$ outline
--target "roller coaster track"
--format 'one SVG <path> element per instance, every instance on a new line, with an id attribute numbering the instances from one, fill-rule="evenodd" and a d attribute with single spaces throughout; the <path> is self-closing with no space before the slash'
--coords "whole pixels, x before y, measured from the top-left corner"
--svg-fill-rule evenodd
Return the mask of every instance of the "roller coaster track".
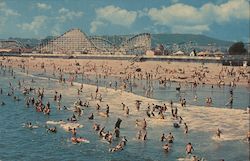
<path id="1" fill-rule="evenodd" d="M 96 48 L 97 49 L 101 51 L 110 51 L 110 53 L 113 47 L 113 49 L 117 47 L 110 41 L 103 38 L 97 37 L 92 37 L 88 39 L 93 43 L 93 44 Z"/>
<path id="2" fill-rule="evenodd" d="M 127 52 L 134 53 L 142 53 L 138 51 L 145 51 L 150 48 L 151 44 L 151 37 L 149 33 L 144 33 L 136 35 L 124 41 L 118 46 L 106 39 L 99 37 L 87 37 L 87 35 L 79 29 L 72 29 L 59 36 L 48 42 L 42 44 L 37 48 L 42 54 L 43 50 L 45 52 L 49 52 L 53 53 L 55 52 L 72 53 L 77 52 L 98 53 L 108 53 L 110 54 L 118 52 L 119 53 L 129 53 Z"/>

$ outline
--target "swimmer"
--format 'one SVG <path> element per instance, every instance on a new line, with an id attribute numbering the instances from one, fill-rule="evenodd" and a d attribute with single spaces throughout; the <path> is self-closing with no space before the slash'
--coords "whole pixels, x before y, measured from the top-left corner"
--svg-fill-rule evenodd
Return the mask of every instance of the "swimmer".
<path id="1" fill-rule="evenodd" d="M 73 114 L 71 118 L 70 117 L 69 121 L 76 122 L 77 120 L 75 115 Z"/>
<path id="2" fill-rule="evenodd" d="M 188 143 L 186 146 L 186 153 L 188 154 L 192 154 L 192 151 L 194 151 L 194 149 L 191 143 Z"/>
<path id="3" fill-rule="evenodd" d="M 93 120 L 94 118 L 94 116 L 92 112 L 91 114 L 88 118 L 89 120 Z"/>
<path id="4" fill-rule="evenodd" d="M 122 145 L 122 147 L 126 146 L 127 141 L 126 136 L 123 136 L 121 142 L 118 144 Z"/>
<path id="5" fill-rule="evenodd" d="M 193 157 L 192 155 L 192 161 L 200 161 L 198 157 L 194 155 Z"/>
<path id="6" fill-rule="evenodd" d="M 111 148 L 110 147 L 109 152 L 115 152 L 121 150 L 123 150 L 123 147 L 119 144 L 117 145 L 113 148 Z"/>
<path id="7" fill-rule="evenodd" d="M 31 122 L 27 123 L 26 123 L 25 127 L 31 129 L 35 128 L 37 127 L 33 126 Z"/>
<path id="8" fill-rule="evenodd" d="M 105 139 L 109 142 L 110 145 L 112 142 L 113 137 L 112 133 L 108 133 Z"/>
<path id="9" fill-rule="evenodd" d="M 74 128 L 70 130 L 72 132 L 72 136 L 75 137 L 76 137 L 76 129 Z"/>
<path id="10" fill-rule="evenodd" d="M 99 131 L 100 129 L 100 125 L 96 123 L 93 124 L 93 128 L 95 131 Z"/>
<path id="11" fill-rule="evenodd" d="M 126 145 L 127 140 L 125 136 L 124 136 L 120 142 L 119 141 L 119 145 L 118 143 L 114 148 L 110 148 L 109 150 L 110 152 L 114 152 L 118 151 L 123 150 L 123 149 Z"/>
<path id="12" fill-rule="evenodd" d="M 80 142 L 76 137 L 72 137 L 71 139 L 72 143 L 80 143 Z"/>
<path id="13" fill-rule="evenodd" d="M 28 128 L 32 128 L 32 123 L 30 122 L 28 123 L 26 123 L 26 127 Z"/>
<path id="14" fill-rule="evenodd" d="M 48 128 L 47 131 L 48 132 L 56 133 L 57 131 L 56 127 L 52 128 Z"/>
<path id="15" fill-rule="evenodd" d="M 0 105 L 3 106 L 5 105 L 5 102 L 2 101 Z"/>
<path id="16" fill-rule="evenodd" d="M 165 144 L 165 146 L 164 144 L 162 148 L 166 151 L 164 152 L 169 152 L 170 151 L 170 147 L 169 144 Z"/>

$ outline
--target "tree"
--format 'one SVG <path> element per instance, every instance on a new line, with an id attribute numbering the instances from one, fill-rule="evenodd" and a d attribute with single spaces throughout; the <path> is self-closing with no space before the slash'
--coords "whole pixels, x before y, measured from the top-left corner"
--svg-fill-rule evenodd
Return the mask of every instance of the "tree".
<path id="1" fill-rule="evenodd" d="M 232 55 L 240 55 L 248 53 L 247 52 L 247 51 L 244 47 L 244 43 L 242 42 L 237 42 L 233 44 L 229 49 L 229 54 Z"/>

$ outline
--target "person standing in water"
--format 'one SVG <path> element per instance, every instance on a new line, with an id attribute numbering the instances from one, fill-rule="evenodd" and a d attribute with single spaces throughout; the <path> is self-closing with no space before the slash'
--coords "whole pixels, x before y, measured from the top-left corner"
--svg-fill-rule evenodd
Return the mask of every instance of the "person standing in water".
<path id="1" fill-rule="evenodd" d="M 147 123 L 145 117 L 142 122 L 142 129 L 145 130 L 146 130 L 147 126 Z"/>
<path id="2" fill-rule="evenodd" d="M 188 154 L 192 154 L 192 151 L 194 151 L 194 149 L 191 143 L 189 142 L 186 146 L 186 153 Z"/>
<path id="3" fill-rule="evenodd" d="M 168 136 L 166 138 L 168 142 L 169 143 L 173 143 L 174 139 L 174 137 L 171 132 L 170 132 Z"/>
<path id="4" fill-rule="evenodd" d="M 106 114 L 108 118 L 109 116 L 109 105 L 107 103 L 106 108 Z"/>
<path id="5" fill-rule="evenodd" d="M 184 127 L 185 125 L 184 129 L 184 133 L 187 134 L 188 132 L 188 127 L 186 123 L 184 123 Z"/>
<path id="6" fill-rule="evenodd" d="M 161 143 L 162 142 L 166 139 L 164 133 L 163 133 L 160 139 Z"/>
<path id="7" fill-rule="evenodd" d="M 222 131 L 218 128 L 216 132 L 217 137 L 220 138 L 220 137 L 222 133 Z"/>
<path id="8" fill-rule="evenodd" d="M 142 137 L 142 133 L 140 129 L 137 134 L 137 138 L 139 141 Z"/>

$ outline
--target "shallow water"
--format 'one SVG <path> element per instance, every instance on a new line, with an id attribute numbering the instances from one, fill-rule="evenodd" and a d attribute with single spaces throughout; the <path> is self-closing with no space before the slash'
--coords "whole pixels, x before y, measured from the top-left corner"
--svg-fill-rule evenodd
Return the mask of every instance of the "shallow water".
<path id="1" fill-rule="evenodd" d="M 95 111 L 95 101 L 90 102 L 93 107 L 85 108 L 83 116 L 78 120 L 84 127 L 77 130 L 77 135 L 82 136 L 90 140 L 90 144 L 82 144 L 74 145 L 69 140 L 71 135 L 58 126 L 58 132 L 55 134 L 47 133 L 44 126 L 48 120 L 54 121 L 65 120 L 72 115 L 72 111 L 60 111 L 56 109 L 56 105 L 53 99 L 54 89 L 63 94 L 62 104 L 70 107 L 77 99 L 77 86 L 72 87 L 66 84 L 60 84 L 52 80 L 42 79 L 33 76 L 35 83 L 31 83 L 32 77 L 26 76 L 26 74 L 16 74 L 16 80 L 7 72 L 4 76 L 1 72 L 0 77 L 0 87 L 3 88 L 4 94 L 0 95 L 0 100 L 6 102 L 6 106 L 0 106 L 0 137 L 0 160 L 4 161 L 23 160 L 27 161 L 32 160 L 112 160 L 136 160 L 140 161 L 145 160 L 175 160 L 186 157 L 185 150 L 185 145 L 191 141 L 195 149 L 194 154 L 203 157 L 208 160 L 218 160 L 222 158 L 226 160 L 239 161 L 244 161 L 249 159 L 249 144 L 240 139 L 227 141 L 213 140 L 214 132 L 205 129 L 199 130 L 199 126 L 190 127 L 190 133 L 185 135 L 182 128 L 173 128 L 171 121 L 148 120 L 148 138 L 147 142 L 135 140 L 138 129 L 135 125 L 135 118 L 141 119 L 144 112 L 136 112 L 131 108 L 131 116 L 127 117 L 122 114 L 120 100 L 125 99 L 129 100 L 132 94 L 126 94 L 120 95 L 115 92 L 108 89 L 104 96 L 104 101 L 101 106 L 104 107 L 107 100 L 112 105 L 110 109 L 111 113 L 109 118 L 105 118 L 97 115 Z M 45 102 L 50 101 L 52 109 L 51 116 L 46 116 L 41 113 L 35 112 L 33 107 L 27 108 L 25 105 L 24 97 L 20 90 L 16 88 L 15 93 L 21 100 L 20 102 L 13 101 L 13 97 L 5 95 L 9 90 L 9 80 L 16 87 L 18 80 L 24 79 L 26 86 L 39 87 L 45 88 Z M 112 130 L 117 119 L 118 115 L 122 119 L 121 128 L 121 135 L 127 137 L 128 141 L 127 145 L 123 151 L 115 153 L 109 153 L 108 149 L 116 145 L 118 140 L 111 145 L 101 140 L 98 136 L 92 129 L 92 124 L 95 122 L 102 124 L 106 130 Z M 166 133 L 173 132 L 175 139 L 172 149 L 168 154 L 161 149 L 162 143 L 158 140 L 163 132 Z M 83 101 L 89 99 L 90 93 L 95 91 L 95 87 L 88 86 L 84 86 L 84 93 L 79 96 Z M 31 122 L 39 126 L 39 128 L 31 130 L 23 127 L 22 123 Z M 181 111 L 186 114 L 188 120 L 194 115 L 187 113 L 193 110 L 201 110 L 198 108 L 194 108 L 190 107 L 190 111 Z M 230 109 L 213 109 L 212 107 L 211 111 L 217 110 L 218 115 L 226 112 L 230 113 Z M 95 120 L 91 121 L 86 118 L 91 112 L 95 112 Z M 198 119 L 211 119 L 207 116 L 197 115 Z M 176 93 L 174 90 L 170 97 L 175 98 Z M 224 128 L 226 129 L 226 124 L 231 120 L 225 120 Z M 126 102 L 131 107 L 135 102 Z M 187 121 L 195 122 L 195 118 Z M 142 98 L 145 101 L 150 99 Z M 247 129 L 242 130 L 246 132 L 249 128 Z M 210 107 L 204 107 L 205 110 Z M 238 119 L 236 117 L 230 119 Z"/>
<path id="2" fill-rule="evenodd" d="M 175 102 L 179 102 L 180 97 L 186 99 L 187 104 L 194 105 L 202 106 L 221 107 L 227 108 L 246 109 L 250 104 L 250 88 L 243 86 L 238 86 L 233 88 L 229 86 L 220 86 L 214 85 L 213 88 L 209 85 L 199 85 L 195 88 L 192 88 L 191 84 L 183 84 L 180 92 L 176 91 L 176 88 L 179 84 L 175 82 L 170 82 L 165 85 L 160 85 L 158 81 L 155 80 L 150 83 L 153 87 L 153 93 L 148 97 L 164 101 L 169 101 L 171 100 Z M 110 76 L 105 78 L 101 77 L 97 77 L 92 75 L 84 75 L 84 77 L 78 75 L 78 77 L 75 81 L 82 83 L 96 85 L 103 87 L 109 87 L 109 83 L 112 82 L 111 88 L 115 89 L 115 82 L 117 82 L 118 89 L 122 84 L 120 78 Z M 146 91 L 145 88 L 150 84 L 145 80 L 132 79 L 130 83 L 127 82 L 129 86 L 126 90 L 127 92 L 131 92 L 137 95 L 145 96 Z M 232 106 L 227 105 L 230 97 L 230 90 L 233 90 L 233 96 L 234 100 Z M 206 97 L 211 97 L 213 101 L 210 105 L 206 104 Z M 47 76 L 57 78 L 57 77 L 47 73 L 40 73 L 41 76 Z M 69 79 L 69 75 L 65 75 L 67 81 L 68 77 Z M 198 99 L 194 99 L 196 95 Z"/>

